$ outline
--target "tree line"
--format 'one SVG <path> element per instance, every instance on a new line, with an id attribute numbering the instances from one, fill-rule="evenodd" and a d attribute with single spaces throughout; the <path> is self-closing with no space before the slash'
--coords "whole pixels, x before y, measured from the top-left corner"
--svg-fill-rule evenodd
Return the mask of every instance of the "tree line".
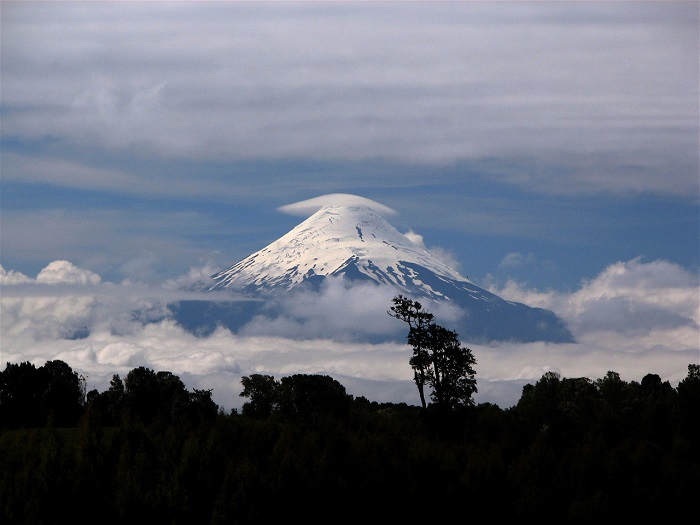
<path id="1" fill-rule="evenodd" d="M 211 390 L 188 390 L 177 375 L 144 367 L 133 368 L 123 379 L 115 374 L 105 392 L 86 391 L 85 379 L 59 359 L 38 367 L 28 362 L 7 365 L 0 373 L 0 522 L 10 524 L 50 524 L 88 517 L 105 523 L 252 524 L 302 520 L 308 523 L 400 522 L 437 522 L 455 518 L 496 524 L 509 520 L 557 519 L 571 524 L 599 520 L 685 520 L 700 484 L 700 365 L 690 363 L 687 376 L 675 388 L 652 372 L 630 383 L 611 370 L 602 379 L 564 378 L 552 371 L 524 387 L 517 404 L 505 410 L 491 403 L 476 404 L 476 360 L 471 350 L 462 346 L 457 333 L 440 326 L 420 303 L 398 295 L 388 313 L 408 325 L 407 343 L 414 349 L 410 361 L 420 405 L 381 403 L 347 394 L 345 387 L 328 375 L 297 374 L 279 378 L 259 373 L 241 377 L 243 408 L 227 412 L 213 402 Z"/>
<path id="2" fill-rule="evenodd" d="M 6 524 L 55 523 L 86 516 L 107 523 L 261 523 L 299 518 L 312 523 L 392 520 L 440 520 L 453 515 L 497 524 L 507 519 L 542 519 L 546 516 L 574 523 L 598 519 L 671 519 L 685 517 L 700 484 L 700 463 L 697 452 L 700 441 L 700 366 L 692 364 L 676 389 L 654 373 L 628 383 L 613 371 L 598 379 L 564 378 L 550 371 L 524 388 L 517 404 L 505 410 L 490 403 L 460 405 L 447 412 L 434 405 L 379 403 L 347 394 L 345 388 L 330 376 L 301 374 L 279 378 L 256 373 L 242 378 L 243 409 L 226 412 L 212 401 L 210 390 L 188 390 L 175 374 L 138 367 L 122 378 L 115 374 L 107 390 L 85 392 L 85 380 L 62 361 L 48 361 L 42 366 L 8 363 L 0 376 L 0 521 Z"/>

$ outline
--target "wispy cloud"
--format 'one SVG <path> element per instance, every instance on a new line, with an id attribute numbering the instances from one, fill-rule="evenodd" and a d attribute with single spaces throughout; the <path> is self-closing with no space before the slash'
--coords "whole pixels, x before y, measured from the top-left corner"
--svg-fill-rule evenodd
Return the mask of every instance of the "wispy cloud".
<path id="1" fill-rule="evenodd" d="M 519 252 L 511 252 L 506 255 L 501 261 L 498 266 L 498 269 L 504 269 L 522 267 L 520 266 L 531 264 L 535 261 L 535 256 L 531 253 L 524 255 Z"/>
<path id="2" fill-rule="evenodd" d="M 417 245 L 429 251 L 432 255 L 455 271 L 459 272 L 460 264 L 454 255 L 450 250 L 437 246 L 433 246 L 429 247 L 425 244 L 423 236 L 411 230 L 403 234 Z"/>

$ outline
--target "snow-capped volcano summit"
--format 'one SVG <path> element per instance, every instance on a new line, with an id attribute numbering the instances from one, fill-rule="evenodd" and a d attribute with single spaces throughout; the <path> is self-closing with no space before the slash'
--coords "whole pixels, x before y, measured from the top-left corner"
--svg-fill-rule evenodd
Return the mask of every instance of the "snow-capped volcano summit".
<path id="1" fill-rule="evenodd" d="M 394 294 L 402 294 L 420 300 L 431 311 L 431 301 L 446 301 L 464 311 L 457 331 L 473 340 L 572 341 L 571 335 L 558 317 L 549 311 L 505 300 L 477 286 L 395 229 L 383 216 L 394 210 L 361 197 L 343 196 L 342 202 L 321 204 L 315 199 L 304 201 L 318 211 L 282 237 L 225 270 L 211 276 L 215 283 L 208 290 L 231 289 L 248 296 L 273 298 L 299 291 L 318 290 L 326 278 L 344 278 L 348 283 L 369 282 L 378 286 L 391 286 Z"/>
<path id="2" fill-rule="evenodd" d="M 387 284 L 415 292 L 416 287 L 422 288 L 422 295 L 442 297 L 441 293 L 434 290 L 426 283 L 420 281 L 414 267 L 419 266 L 448 279 L 458 281 L 467 281 L 463 277 L 396 230 L 372 207 L 361 205 L 332 205 L 323 207 L 288 233 L 266 247 L 227 269 L 213 276 L 216 283 L 211 289 L 233 287 L 246 293 L 266 293 L 281 290 L 289 290 L 303 283 L 311 282 L 325 276 L 345 276 L 351 279 L 368 279 L 380 284 Z"/>

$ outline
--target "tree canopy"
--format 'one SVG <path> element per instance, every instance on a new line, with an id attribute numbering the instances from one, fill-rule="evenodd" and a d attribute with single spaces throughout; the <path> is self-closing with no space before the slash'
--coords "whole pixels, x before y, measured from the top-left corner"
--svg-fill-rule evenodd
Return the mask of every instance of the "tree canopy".
<path id="1" fill-rule="evenodd" d="M 114 376 L 106 392 L 89 391 L 77 420 L 60 420 L 56 415 L 75 405 L 76 389 L 68 396 L 58 395 L 50 418 L 42 401 L 62 383 L 75 386 L 76 377 L 66 363 L 8 365 L 0 375 L 0 522 L 10 524 L 54 523 L 75 519 L 75 508 L 106 523 L 231 523 L 250 524 L 302 520 L 308 523 L 324 523 L 341 509 L 343 522 L 371 519 L 378 521 L 443 521 L 466 511 L 471 519 L 487 523 L 533 520 L 549 514 L 570 524 L 605 520 L 683 520 L 700 484 L 698 413 L 700 409 L 700 368 L 693 364 L 676 389 L 652 372 L 635 381 L 626 381 L 611 370 L 601 379 L 567 378 L 550 371 L 524 389 L 518 404 L 505 410 L 489 403 L 467 405 L 447 418 L 434 418 L 419 405 L 381 403 L 349 395 L 339 382 L 328 376 L 297 374 L 280 378 L 254 374 L 241 380 L 247 400 L 242 413 L 218 411 L 209 391 L 188 392 L 175 374 L 138 367 L 122 378 Z M 22 423 L 10 417 L 19 405 L 27 409 Z"/>
<path id="2" fill-rule="evenodd" d="M 242 378 L 243 389 L 240 396 L 251 399 L 242 406 L 242 414 L 258 418 L 264 418 L 275 415 L 288 419 L 301 420 L 314 423 L 325 416 L 339 416 L 347 413 L 350 405 L 351 397 L 347 394 L 344 386 L 330 376 L 320 375 L 297 374 L 284 377 L 277 381 L 270 375 L 253 374 Z"/>
<path id="3" fill-rule="evenodd" d="M 474 404 L 472 396 L 477 390 L 476 372 L 473 367 L 477 362 L 470 349 L 462 347 L 457 333 L 434 322 L 434 316 L 423 308 L 420 302 L 398 295 L 393 300 L 394 304 L 388 314 L 408 324 L 407 342 L 414 350 L 409 362 L 414 371 L 414 380 L 418 389 L 422 407 L 426 410 L 425 385 L 431 388 L 430 398 L 439 410 L 452 410 L 461 406 L 470 406 Z"/>

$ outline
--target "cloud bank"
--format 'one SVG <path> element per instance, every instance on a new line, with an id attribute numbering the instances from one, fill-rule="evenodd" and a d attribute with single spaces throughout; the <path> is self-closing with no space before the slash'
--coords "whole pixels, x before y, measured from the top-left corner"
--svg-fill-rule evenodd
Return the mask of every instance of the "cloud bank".
<path id="1" fill-rule="evenodd" d="M 498 169 L 484 171 L 489 177 L 545 193 L 646 192 L 686 195 L 697 191 L 698 151 L 698 5 L 692 2 L 492 3 L 473 2 L 421 3 L 220 2 L 128 3 L 9 3 L 3 8 L 3 137 L 32 144 L 71 146 L 141 158 L 148 157 L 229 161 L 259 159 L 382 160 L 409 164 L 432 165 L 499 159 Z M 103 189 L 169 192 L 193 191 L 176 178 L 164 186 L 154 174 L 148 182 L 128 171 L 96 167 L 79 159 L 35 159 L 21 148 L 5 156 L 13 168 L 8 176 L 26 181 L 57 181 L 70 187 L 98 186 Z M 214 180 L 205 180 L 194 191 L 232 191 Z"/>
<path id="2" fill-rule="evenodd" d="M 213 389 L 214 400 L 225 410 L 242 406 L 240 377 L 258 372 L 281 377 L 293 373 L 328 374 L 339 380 L 351 394 L 378 401 L 418 403 L 409 365 L 410 348 L 397 342 L 367 343 L 351 338 L 353 332 L 401 334 L 403 324 L 389 317 L 367 316 L 371 305 L 387 311 L 391 297 L 391 291 L 343 286 L 341 282 L 330 283 L 319 295 L 285 305 L 282 315 L 275 318 L 258 317 L 236 333 L 221 327 L 203 338 L 184 330 L 171 317 L 166 304 L 179 299 L 202 299 L 203 295 L 177 290 L 172 281 L 160 287 L 142 287 L 127 283 L 102 282 L 100 276 L 65 261 L 53 261 L 34 278 L 0 267 L 2 363 L 29 361 L 39 365 L 50 359 L 62 359 L 88 379 L 88 388 L 106 389 L 113 374 L 123 375 L 138 365 L 178 374 L 189 388 Z M 639 380 L 648 373 L 656 373 L 675 384 L 687 375 L 687 364 L 700 362 L 700 284 L 697 276 L 670 262 L 633 260 L 612 264 L 572 293 L 530 290 L 514 282 L 490 290 L 506 298 L 553 310 L 567 322 L 578 343 L 561 345 L 540 343 L 518 344 L 469 345 L 477 359 L 478 394 L 474 399 L 507 407 L 518 401 L 523 384 L 536 382 L 546 371 L 556 371 L 567 377 L 601 378 L 611 369 L 627 380 Z M 189 282 L 207 273 L 193 268 L 181 282 Z M 450 311 L 433 311 L 439 321 L 450 317 Z"/>

